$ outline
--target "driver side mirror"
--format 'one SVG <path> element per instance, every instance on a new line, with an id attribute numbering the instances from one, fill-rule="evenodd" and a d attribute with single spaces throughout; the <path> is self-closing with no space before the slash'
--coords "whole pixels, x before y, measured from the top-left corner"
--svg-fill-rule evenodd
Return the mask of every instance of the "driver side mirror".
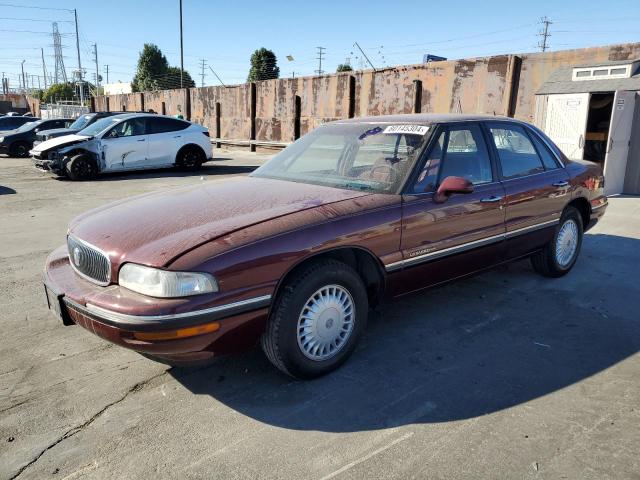
<path id="1" fill-rule="evenodd" d="M 114 130 L 116 129 L 112 130 L 105 135 L 105 138 L 118 138 L 118 134 L 116 130 Z"/>
<path id="2" fill-rule="evenodd" d="M 474 186 L 472 182 L 465 178 L 453 176 L 449 176 L 442 181 L 435 195 L 434 200 L 438 203 L 444 203 L 453 193 L 466 194 L 474 192 Z"/>

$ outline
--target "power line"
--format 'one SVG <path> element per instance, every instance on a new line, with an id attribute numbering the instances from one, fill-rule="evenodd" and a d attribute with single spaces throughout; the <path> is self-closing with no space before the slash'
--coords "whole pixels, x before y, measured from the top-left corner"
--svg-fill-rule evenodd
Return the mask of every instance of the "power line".
<path id="1" fill-rule="evenodd" d="M 0 6 L 16 8 L 34 9 L 43 10 L 51 10 L 62 11 L 73 12 L 73 10 L 71 9 L 58 8 L 50 7 L 27 6 L 21 5 L 1 3 L 0 3 Z"/>
<path id="2" fill-rule="evenodd" d="M 554 22 L 550 21 L 546 16 L 540 19 L 540 23 L 544 25 L 543 29 L 537 34 L 543 39 L 538 43 L 538 47 L 544 52 L 548 49 L 548 39 L 551 35 L 549 32 L 549 26 Z"/>

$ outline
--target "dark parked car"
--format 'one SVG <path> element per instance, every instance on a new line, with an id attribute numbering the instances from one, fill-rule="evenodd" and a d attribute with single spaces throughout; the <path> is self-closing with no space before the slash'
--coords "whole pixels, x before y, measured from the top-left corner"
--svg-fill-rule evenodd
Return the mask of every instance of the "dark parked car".
<path id="1" fill-rule="evenodd" d="M 25 124 L 13 131 L 5 132 L 0 139 L 0 153 L 5 153 L 15 157 L 24 157 L 28 156 L 30 150 L 33 146 L 37 133 L 43 130 L 55 128 L 64 128 L 72 123 L 74 119 L 48 119 L 46 120 L 38 120 Z M 14 118 L 26 118 L 24 117 L 11 117 Z"/>
<path id="2" fill-rule="evenodd" d="M 82 115 L 75 120 L 68 128 L 57 128 L 46 130 L 42 130 L 35 136 L 37 137 L 34 146 L 44 141 L 62 136 L 74 134 L 94 123 L 99 119 L 119 114 L 124 112 L 96 112 Z"/>
<path id="3" fill-rule="evenodd" d="M 40 119 L 36 117 L 10 116 L 4 116 L 0 118 L 0 137 L 7 132 L 14 130 L 22 126 L 27 123 L 34 122 Z"/>
<path id="4" fill-rule="evenodd" d="M 311 378 L 334 370 L 351 354 L 366 325 L 368 308 L 385 297 L 394 297 L 429 287 L 519 258 L 530 257 L 535 271 L 554 278 L 568 273 L 578 259 L 583 233 L 603 215 L 607 206 L 601 170 L 594 163 L 568 161 L 546 135 L 529 124 L 502 117 L 439 115 L 403 115 L 352 119 L 327 124 L 298 140 L 248 177 L 144 195 L 87 212 L 70 223 L 66 244 L 52 253 L 46 263 L 44 279 L 49 307 L 68 325 L 75 323 L 114 343 L 172 363 L 203 360 L 261 343 L 268 358 L 282 371 L 299 378 Z"/>

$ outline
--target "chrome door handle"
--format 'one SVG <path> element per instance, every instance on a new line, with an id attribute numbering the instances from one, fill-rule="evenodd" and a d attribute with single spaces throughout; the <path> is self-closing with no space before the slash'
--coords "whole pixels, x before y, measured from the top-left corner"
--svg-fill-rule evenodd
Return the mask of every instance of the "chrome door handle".
<path id="1" fill-rule="evenodd" d="M 570 184 L 566 181 L 560 181 L 553 183 L 553 186 L 558 187 L 565 187 L 569 185 Z"/>
<path id="2" fill-rule="evenodd" d="M 181 135 L 176 135 L 178 136 L 174 136 L 173 138 L 181 138 Z"/>
<path id="3" fill-rule="evenodd" d="M 503 198 L 502 196 L 498 196 L 492 195 L 493 196 L 482 198 L 480 201 L 480 202 L 485 203 L 493 203 L 501 201 Z"/>

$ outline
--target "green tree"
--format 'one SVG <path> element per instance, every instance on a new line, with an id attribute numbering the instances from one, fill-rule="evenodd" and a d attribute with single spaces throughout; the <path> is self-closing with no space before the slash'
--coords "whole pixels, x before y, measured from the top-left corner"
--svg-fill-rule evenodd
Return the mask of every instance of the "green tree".
<path id="1" fill-rule="evenodd" d="M 155 90 L 154 80 L 155 80 L 166 74 L 169 67 L 167 59 L 162 53 L 158 46 L 154 44 L 149 44 L 145 43 L 139 57 L 136 74 L 133 79 L 132 84 L 132 92 L 138 92 Z"/>
<path id="2" fill-rule="evenodd" d="M 42 95 L 42 100 L 46 103 L 50 103 L 55 101 L 55 99 L 73 99 L 76 95 L 76 90 L 73 84 L 69 83 L 58 83 L 50 86 Z"/>
<path id="3" fill-rule="evenodd" d="M 339 64 L 337 68 L 336 72 L 344 72 L 351 71 L 354 69 L 348 64 Z"/>
<path id="4" fill-rule="evenodd" d="M 250 58 L 251 66 L 247 80 L 249 82 L 279 78 L 279 68 L 277 65 L 277 58 L 273 52 L 263 47 L 255 51 Z"/>

